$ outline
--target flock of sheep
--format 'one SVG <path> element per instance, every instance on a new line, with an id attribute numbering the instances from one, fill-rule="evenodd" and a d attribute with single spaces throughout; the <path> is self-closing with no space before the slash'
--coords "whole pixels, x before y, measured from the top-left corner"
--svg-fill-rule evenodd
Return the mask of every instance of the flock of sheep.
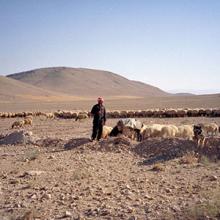
<path id="1" fill-rule="evenodd" d="M 220 109 L 218 108 L 209 109 L 199 108 L 194 109 L 184 108 L 180 108 L 178 109 L 158 109 L 134 110 L 129 110 L 125 111 L 115 110 L 107 111 L 107 118 L 123 118 L 144 117 L 167 118 L 178 117 L 220 117 Z M 78 120 L 76 119 L 82 119 L 90 117 L 90 112 L 88 111 L 81 111 L 77 110 L 73 111 L 66 111 L 58 110 L 58 111 L 47 113 L 39 111 L 37 112 L 21 112 L 17 113 L 7 112 L 0 112 L 0 117 L 3 118 L 23 117 L 32 116 L 44 116 L 48 118 L 56 118 L 54 117 L 67 119 L 70 118 Z"/>
<path id="2" fill-rule="evenodd" d="M 213 136 L 220 132 L 220 127 L 215 123 L 204 124 L 190 125 L 181 125 L 177 126 L 172 124 L 168 125 L 158 124 L 146 125 L 133 118 L 142 117 L 194 117 L 198 116 L 215 117 L 220 117 L 220 109 L 154 109 L 156 110 L 122 111 L 107 111 L 107 118 L 120 118 L 118 122 L 114 128 L 107 126 L 103 126 L 103 131 L 102 138 L 106 138 L 109 136 L 116 136 L 119 134 L 123 134 L 131 139 L 141 141 L 150 138 L 160 137 L 161 138 L 182 138 L 190 140 L 195 140 L 199 143 L 203 143 L 206 136 L 211 135 Z M 21 128 L 27 125 L 33 125 L 33 117 L 39 116 L 43 116 L 50 119 L 57 118 L 81 120 L 85 119 L 90 117 L 90 112 L 86 111 L 65 111 L 57 110 L 59 111 L 47 113 L 38 111 L 39 112 L 19 112 L 21 113 L 0 112 L 0 117 L 3 118 L 20 117 L 24 119 L 20 120 L 17 120 L 12 123 L 11 128 Z"/>
<path id="3" fill-rule="evenodd" d="M 189 140 L 194 140 L 200 146 L 204 146 L 205 142 L 207 136 L 216 136 L 220 131 L 220 127 L 215 123 L 205 123 L 207 124 L 202 123 L 194 125 L 180 125 L 178 126 L 171 124 L 166 125 L 162 124 L 158 124 L 146 125 L 135 119 L 127 119 L 125 120 L 121 119 L 114 128 L 109 127 L 104 125 L 103 132 L 103 138 L 106 138 L 108 136 L 116 136 L 119 134 L 123 134 L 128 137 L 134 140 L 141 141 L 150 138 L 181 138 Z M 132 121 L 128 126 L 128 120 Z"/>

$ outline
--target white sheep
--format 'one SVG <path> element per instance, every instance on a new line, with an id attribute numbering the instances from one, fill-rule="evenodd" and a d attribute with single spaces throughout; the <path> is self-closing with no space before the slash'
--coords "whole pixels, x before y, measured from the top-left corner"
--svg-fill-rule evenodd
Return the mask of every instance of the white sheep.
<path id="1" fill-rule="evenodd" d="M 193 140 L 194 134 L 193 126 L 191 125 L 181 125 L 177 127 L 178 129 L 177 134 L 176 132 L 176 137 L 185 138 L 191 140 Z"/>
<path id="2" fill-rule="evenodd" d="M 142 128 L 140 133 L 141 133 L 142 140 L 152 137 L 161 137 L 161 131 L 164 126 L 165 125 L 158 124 L 155 124 L 151 125 L 144 125 Z"/>
<path id="3" fill-rule="evenodd" d="M 108 137 L 111 132 L 113 128 L 109 126 L 103 126 L 103 129 L 101 138 L 105 139 L 106 138 Z"/>
<path id="4" fill-rule="evenodd" d="M 164 125 L 161 130 L 160 136 L 164 138 L 174 138 L 178 132 L 178 130 L 177 126 L 173 125 Z"/>

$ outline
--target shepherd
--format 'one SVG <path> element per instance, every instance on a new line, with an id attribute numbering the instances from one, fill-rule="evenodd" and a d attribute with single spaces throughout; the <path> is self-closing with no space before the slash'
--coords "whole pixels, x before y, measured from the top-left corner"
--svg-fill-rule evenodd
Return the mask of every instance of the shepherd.
<path id="1" fill-rule="evenodd" d="M 99 141 L 102 135 L 103 127 L 105 125 L 106 119 L 106 112 L 105 108 L 103 104 L 104 103 L 104 99 L 101 97 L 100 96 L 97 100 L 98 103 L 93 106 L 91 112 L 92 117 L 93 115 L 93 129 L 92 134 L 91 141 L 93 141 L 97 139 L 97 141 Z"/>

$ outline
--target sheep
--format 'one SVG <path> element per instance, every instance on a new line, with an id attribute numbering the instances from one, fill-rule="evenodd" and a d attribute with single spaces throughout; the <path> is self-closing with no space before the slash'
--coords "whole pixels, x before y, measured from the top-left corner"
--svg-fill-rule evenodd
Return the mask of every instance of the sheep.
<path id="1" fill-rule="evenodd" d="M 127 111 L 120 111 L 120 117 L 122 118 L 126 118 L 127 116 Z"/>
<path id="2" fill-rule="evenodd" d="M 54 117 L 54 113 L 43 113 L 44 116 L 48 119 L 54 119 L 55 115 Z"/>
<path id="3" fill-rule="evenodd" d="M 206 123 L 206 124 L 201 123 L 197 126 L 200 126 L 204 132 L 204 133 L 208 135 L 211 134 L 211 136 L 217 135 L 219 127 L 218 126 L 216 123 L 208 123 L 210 124 Z"/>
<path id="4" fill-rule="evenodd" d="M 162 127 L 161 131 L 160 136 L 164 138 L 174 138 L 176 135 L 178 131 L 178 128 L 174 125 L 166 125 Z"/>
<path id="5" fill-rule="evenodd" d="M 126 119 L 120 119 L 117 123 L 117 124 L 111 131 L 109 135 L 112 136 L 117 136 L 118 134 L 122 134 L 134 140 L 140 141 L 141 137 L 140 132 L 142 126 L 143 126 L 142 122 L 139 121 L 135 119 L 128 118 Z"/>
<path id="6" fill-rule="evenodd" d="M 187 115 L 187 110 L 183 109 L 177 109 L 177 117 L 186 117 Z"/>
<path id="7" fill-rule="evenodd" d="M 141 130 L 140 132 L 141 134 L 142 140 L 149 138 L 156 137 L 161 137 L 161 131 L 164 126 L 165 125 L 158 124 L 154 124 L 152 125 L 144 125 Z"/>
<path id="8" fill-rule="evenodd" d="M 211 115 L 213 117 L 220 117 L 220 109 L 213 109 Z"/>
<path id="9" fill-rule="evenodd" d="M 177 110 L 173 109 L 167 109 L 165 112 L 165 116 L 170 118 L 171 117 L 176 117 L 177 115 Z"/>
<path id="10" fill-rule="evenodd" d="M 135 111 L 129 110 L 127 113 L 127 117 L 134 117 L 135 115 Z"/>
<path id="11" fill-rule="evenodd" d="M 103 129 L 101 138 L 106 139 L 110 134 L 113 128 L 109 126 L 103 126 Z"/>
<path id="12" fill-rule="evenodd" d="M 76 116 L 75 121 L 79 120 L 86 119 L 88 118 L 88 114 L 83 113 L 79 113 L 77 117 Z"/>
<path id="13" fill-rule="evenodd" d="M 27 117 L 23 120 L 24 124 L 24 125 L 28 125 L 32 126 L 33 122 L 33 118 L 31 117 Z"/>
<path id="14" fill-rule="evenodd" d="M 12 129 L 16 127 L 19 128 L 23 127 L 24 125 L 24 121 L 23 120 L 21 121 L 17 121 L 13 122 L 13 123 L 11 127 Z"/>
<path id="15" fill-rule="evenodd" d="M 191 125 L 181 125 L 177 127 L 178 129 L 177 134 L 176 132 L 176 137 L 185 138 L 191 140 L 193 140 L 194 135 L 193 126 Z"/>
<path id="16" fill-rule="evenodd" d="M 78 113 L 77 112 L 69 111 L 62 111 L 62 113 L 60 115 L 61 118 L 66 118 L 64 119 L 73 118 L 77 119 L 78 115 Z"/>

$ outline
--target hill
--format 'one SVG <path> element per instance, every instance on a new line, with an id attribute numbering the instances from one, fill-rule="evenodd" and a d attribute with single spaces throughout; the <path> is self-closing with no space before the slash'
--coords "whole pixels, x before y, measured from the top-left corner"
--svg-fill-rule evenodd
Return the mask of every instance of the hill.
<path id="1" fill-rule="evenodd" d="M 46 101 L 54 101 L 61 100 L 66 99 L 64 100 L 73 99 L 77 97 L 71 96 L 72 97 L 69 96 L 50 91 L 25 83 L 21 81 L 16 80 L 12 78 L 9 78 L 4 76 L 0 76 L 0 103 L 24 102 L 37 101 L 37 102 Z"/>
<path id="2" fill-rule="evenodd" d="M 7 77 L 15 79 L 38 87 L 44 89 L 70 95 L 81 96 L 129 96 L 145 97 L 154 96 L 168 96 L 169 94 L 156 87 L 140 82 L 130 80 L 119 75 L 111 72 L 99 70 L 80 68 L 54 67 L 49 68 L 43 68 L 24 72 L 8 75 Z"/>

